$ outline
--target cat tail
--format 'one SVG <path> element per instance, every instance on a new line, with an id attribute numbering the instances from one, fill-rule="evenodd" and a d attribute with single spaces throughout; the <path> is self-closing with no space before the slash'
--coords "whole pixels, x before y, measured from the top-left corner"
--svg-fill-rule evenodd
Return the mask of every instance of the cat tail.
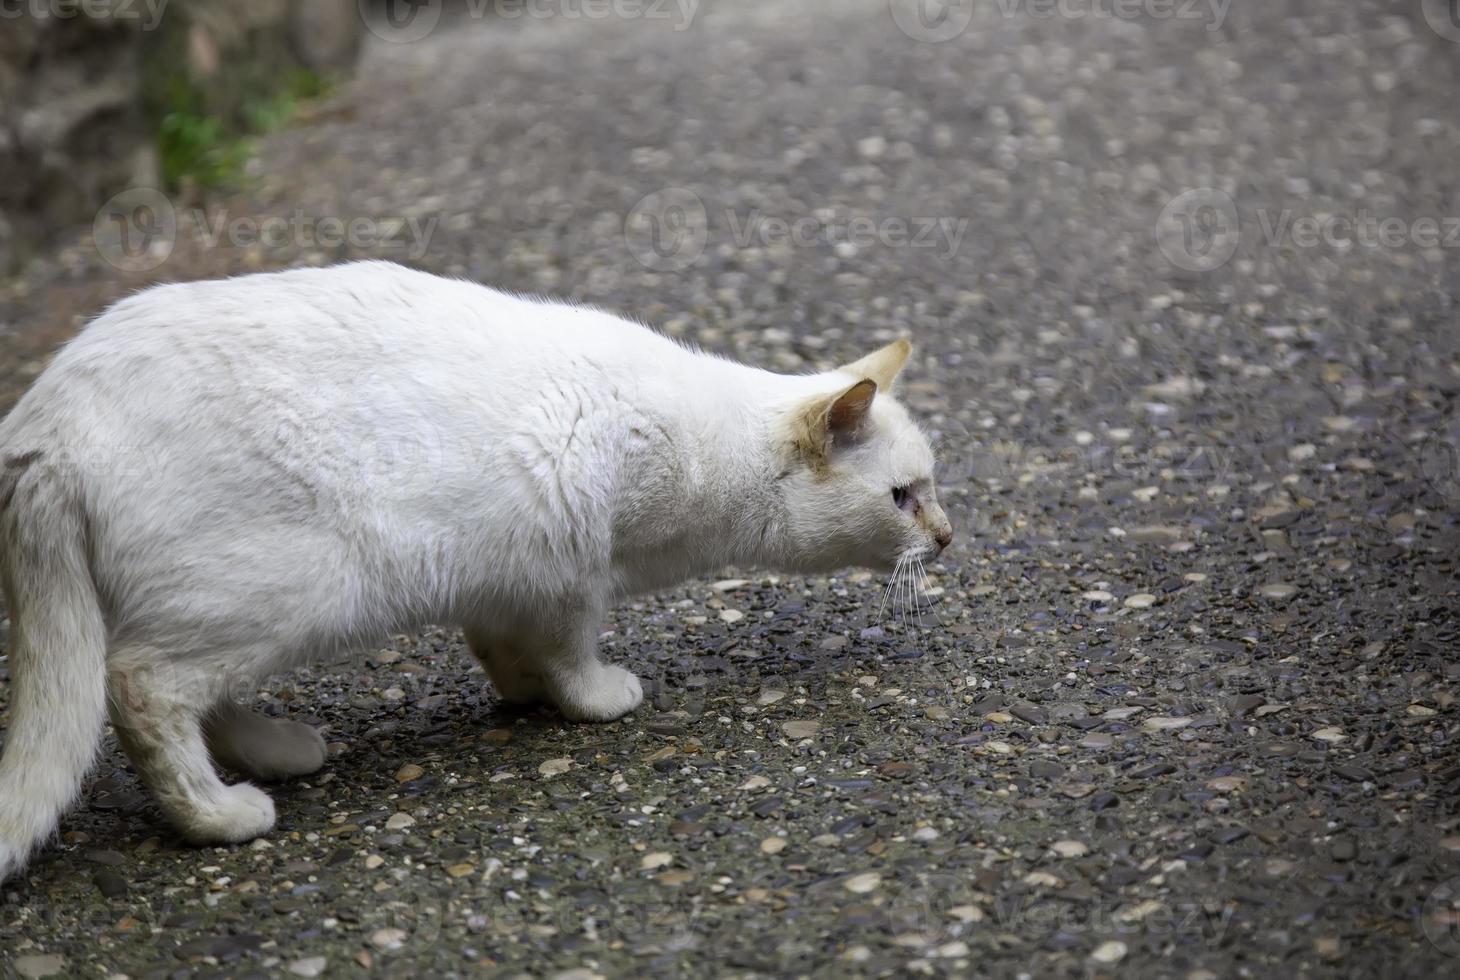
<path id="1" fill-rule="evenodd" d="M 56 830 L 60 817 L 76 797 L 92 763 L 107 720 L 106 627 L 87 558 L 85 525 L 77 493 L 54 468 L 45 466 L 36 452 L 0 460 L 0 577 L 11 606 L 9 723 L 0 757 L 0 881 L 23 867 L 33 850 Z"/>

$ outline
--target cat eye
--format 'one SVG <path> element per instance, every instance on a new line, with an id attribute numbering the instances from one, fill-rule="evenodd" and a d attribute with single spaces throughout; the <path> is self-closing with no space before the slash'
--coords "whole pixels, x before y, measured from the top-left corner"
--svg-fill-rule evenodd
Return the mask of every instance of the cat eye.
<path id="1" fill-rule="evenodd" d="M 892 488 L 892 495 L 895 506 L 904 511 L 915 511 L 918 506 L 918 502 L 910 486 Z"/>

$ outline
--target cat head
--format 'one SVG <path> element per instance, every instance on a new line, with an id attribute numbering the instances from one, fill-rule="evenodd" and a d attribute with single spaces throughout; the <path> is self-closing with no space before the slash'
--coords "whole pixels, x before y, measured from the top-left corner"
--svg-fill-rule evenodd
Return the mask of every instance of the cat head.
<path id="1" fill-rule="evenodd" d="M 952 526 L 940 506 L 933 480 L 934 455 L 926 438 L 891 392 L 892 383 L 911 355 L 911 344 L 902 339 L 849 365 L 808 380 L 817 392 L 792 406 L 785 417 L 783 465 L 780 481 L 790 556 L 798 571 L 813 572 L 855 566 L 891 571 L 902 561 L 934 558 L 951 542 Z"/>

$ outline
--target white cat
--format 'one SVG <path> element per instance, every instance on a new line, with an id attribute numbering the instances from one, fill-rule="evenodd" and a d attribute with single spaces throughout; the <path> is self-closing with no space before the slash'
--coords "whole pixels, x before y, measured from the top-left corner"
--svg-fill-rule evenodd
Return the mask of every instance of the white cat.
<path id="1" fill-rule="evenodd" d="M 250 784 L 224 785 L 212 761 L 267 779 L 307 773 L 324 764 L 323 742 L 309 726 L 258 717 L 229 703 L 227 693 L 309 660 L 432 623 L 459 624 L 502 697 L 515 702 L 551 701 L 571 720 L 613 720 L 641 704 L 639 680 L 596 657 L 596 636 L 610 603 L 728 565 L 817 573 L 851 565 L 885 569 L 939 554 L 952 534 L 933 487 L 930 446 L 888 390 L 911 350 L 902 340 L 836 372 L 785 377 L 706 355 L 603 312 L 503 294 L 478 285 L 373 262 L 151 288 L 112 307 L 62 350 L 0 427 L 0 570 L 11 613 L 11 718 L 0 766 L 0 879 L 19 868 L 77 794 L 109 717 L 125 750 L 170 820 L 195 843 L 241 842 L 268 832 L 275 821 L 271 797 Z"/>

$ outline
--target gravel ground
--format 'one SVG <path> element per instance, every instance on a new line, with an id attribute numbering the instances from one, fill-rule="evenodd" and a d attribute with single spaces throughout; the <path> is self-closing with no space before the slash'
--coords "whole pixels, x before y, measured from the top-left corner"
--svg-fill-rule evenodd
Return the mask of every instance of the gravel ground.
<path id="1" fill-rule="evenodd" d="M 99 256 L 145 265 L 85 238 L 0 294 L 8 401 L 89 311 L 140 284 L 369 255 L 620 309 L 715 350 L 787 371 L 826 366 L 904 333 L 919 344 L 903 393 L 942 445 L 944 498 L 960 537 L 914 595 L 882 600 L 885 582 L 862 572 L 805 580 L 744 569 L 623 607 L 605 627 L 604 652 L 647 678 L 652 697 L 632 719 L 594 728 L 500 706 L 451 631 L 395 638 L 361 658 L 276 679 L 256 696 L 264 709 L 324 726 L 334 760 L 320 776 L 278 787 L 279 829 L 250 847 L 196 850 L 178 843 L 112 743 L 60 842 L 3 889 L 0 974 L 25 976 L 818 976 L 1441 977 L 1460 970 L 1460 832 L 1456 638 L 1460 247 L 1460 31 L 1419 2 L 1064 3 L 1006 0 L 919 21 L 913 4 L 744 0 L 662 8 L 620 3 L 606 20 L 580 1 L 559 15 L 447 20 L 418 42 L 375 42 L 355 86 L 261 147 L 248 192 L 210 200 L 202 231 L 179 199 L 177 245 L 155 269 L 124 273 Z M 331 243 L 327 217 L 400 220 L 391 242 Z M 284 218 L 296 228 L 263 245 L 250 242 L 217 219 Z"/>

